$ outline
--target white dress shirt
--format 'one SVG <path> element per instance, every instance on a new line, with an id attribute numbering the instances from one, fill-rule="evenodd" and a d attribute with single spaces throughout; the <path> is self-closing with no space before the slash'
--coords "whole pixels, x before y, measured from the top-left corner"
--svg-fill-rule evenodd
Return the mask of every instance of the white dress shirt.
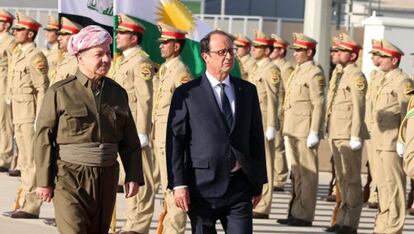
<path id="1" fill-rule="evenodd" d="M 218 104 L 222 112 L 221 93 L 221 87 L 219 86 L 220 82 L 224 84 L 224 91 L 227 96 L 228 99 L 231 106 L 233 117 L 234 119 L 235 111 L 235 98 L 233 85 L 231 84 L 229 76 L 225 77 L 227 78 L 221 82 L 219 81 L 215 78 L 207 71 L 206 72 L 206 76 L 209 81 L 212 88 L 213 88 L 215 97 Z"/>

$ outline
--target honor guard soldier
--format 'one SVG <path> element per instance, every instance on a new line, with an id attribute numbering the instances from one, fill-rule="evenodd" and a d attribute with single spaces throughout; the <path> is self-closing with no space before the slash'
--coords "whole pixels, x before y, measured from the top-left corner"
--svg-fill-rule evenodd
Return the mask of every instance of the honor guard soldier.
<path id="1" fill-rule="evenodd" d="M 48 16 L 48 23 L 46 27 L 44 28 L 47 41 L 47 47 L 43 52 L 47 58 L 49 70 L 48 73 L 48 77 L 50 81 L 55 80 L 57 69 L 57 65 L 60 57 L 60 53 L 58 45 L 58 32 L 60 27 L 59 24 L 58 20 L 53 16 Z M 52 82 L 50 82 L 51 86 Z"/>
<path id="2" fill-rule="evenodd" d="M 33 19 L 17 11 L 16 16 L 17 21 L 14 27 L 14 36 L 18 45 L 14 51 L 11 59 L 10 76 L 8 81 L 11 98 L 12 112 L 15 136 L 18 153 L 18 166 L 21 171 L 21 185 L 20 183 L 21 194 L 18 198 L 18 203 L 21 208 L 11 212 L 6 212 L 5 215 L 14 218 L 38 218 L 40 212 L 41 202 L 37 197 L 35 193 L 35 181 L 36 171 L 33 153 L 34 124 L 44 98 L 44 95 L 49 84 L 47 75 L 48 71 L 48 66 L 46 58 L 33 42 L 41 25 Z"/>
<path id="3" fill-rule="evenodd" d="M 247 79 L 249 74 L 253 68 L 256 62 L 256 61 L 250 54 L 251 47 L 252 43 L 250 39 L 238 32 L 235 36 L 234 45 L 236 46 L 237 52 L 237 59 L 239 63 L 241 74 L 241 78 L 246 80 Z"/>
<path id="4" fill-rule="evenodd" d="M 317 151 L 319 144 L 319 134 L 323 117 L 324 94 L 325 80 L 322 69 L 314 63 L 313 58 L 316 52 L 316 46 L 317 42 L 313 39 L 301 33 L 293 33 L 292 49 L 294 49 L 293 55 L 297 64 L 294 70 L 288 80 L 286 87 L 286 93 L 284 105 L 284 116 L 283 135 L 286 136 L 285 141 L 285 146 L 291 150 L 293 156 L 292 161 L 291 172 L 295 180 L 294 191 L 295 196 L 292 202 L 291 211 L 287 219 L 279 219 L 278 222 L 292 226 L 311 226 L 314 219 L 318 186 L 318 158 Z"/>
<path id="5" fill-rule="evenodd" d="M 280 75 L 280 71 L 269 57 L 273 49 L 273 40 L 262 32 L 255 32 L 256 36 L 253 42 L 253 47 L 252 56 L 256 59 L 257 63 L 252 70 L 249 75 L 248 81 L 255 84 L 259 98 L 262 114 L 262 118 L 265 135 L 266 162 L 267 182 L 263 187 L 262 198 L 256 207 L 253 211 L 253 218 L 268 219 L 271 209 L 273 189 L 273 163 L 275 151 L 275 144 L 274 140 L 278 132 L 279 127 L 278 116 L 278 109 L 279 87 L 281 78 Z"/>
<path id="6" fill-rule="evenodd" d="M 182 84 L 186 83 L 192 79 L 191 73 L 186 65 L 182 61 L 180 55 L 185 45 L 185 37 L 186 33 L 168 25 L 160 23 L 159 28 L 161 35 L 159 39 L 161 56 L 165 59 L 165 63 L 162 64 L 158 73 L 158 81 L 159 85 L 154 97 L 154 103 L 152 119 L 153 125 L 153 133 L 152 137 L 154 152 L 160 171 L 161 184 L 164 197 L 164 207 L 160 216 L 157 233 L 185 233 L 186 215 L 185 211 L 176 206 L 172 190 L 167 189 L 168 181 L 165 145 L 167 126 L 168 115 L 172 96 L 176 88 Z"/>
<path id="7" fill-rule="evenodd" d="M 67 77 L 75 75 L 78 68 L 76 56 L 67 53 L 67 49 L 69 38 L 74 35 L 78 33 L 82 28 L 79 24 L 74 23 L 65 17 L 61 17 L 61 27 L 58 33 L 58 43 L 60 52 L 60 56 L 59 61 L 57 67 L 57 71 L 56 75 L 54 79 L 50 79 L 51 84 L 56 82 L 67 78 Z"/>
<path id="8" fill-rule="evenodd" d="M 376 97 L 376 93 L 378 92 L 381 79 L 382 75 L 382 71 L 379 69 L 381 56 L 380 58 L 379 50 L 381 46 L 381 41 L 373 39 L 372 42 L 372 48 L 370 52 L 371 54 L 371 59 L 375 68 L 370 72 L 366 97 L 366 101 L 365 122 L 367 127 L 369 139 L 364 143 L 367 149 L 368 162 L 367 163 L 368 170 L 367 177 L 367 183 L 364 187 L 364 201 L 368 196 L 368 207 L 374 209 L 378 209 L 378 197 L 377 188 L 374 176 L 375 175 L 373 171 L 375 169 L 372 165 L 376 155 L 375 150 L 372 146 L 372 142 L 371 137 L 372 126 L 375 121 L 373 117 L 372 110 L 372 105 L 373 101 L 372 99 Z"/>
<path id="9" fill-rule="evenodd" d="M 282 109 L 285 93 L 285 86 L 288 79 L 290 75 L 293 70 L 293 66 L 290 62 L 286 60 L 288 42 L 276 34 L 272 34 L 273 44 L 273 51 L 269 56 L 279 69 L 281 73 L 281 81 L 279 86 L 278 109 L 278 114 L 279 126 L 283 126 L 283 109 Z M 288 175 L 288 163 L 283 140 L 282 131 L 279 131 L 275 138 L 275 154 L 273 176 L 273 191 L 284 191 L 284 186 L 286 182 Z M 289 161 L 291 157 L 289 154 Z"/>
<path id="10" fill-rule="evenodd" d="M 374 180 L 377 184 L 379 201 L 379 210 L 375 222 L 374 233 L 402 233 L 405 217 L 405 176 L 402 165 L 402 159 L 404 151 L 404 145 L 398 138 L 399 127 L 406 114 L 409 96 L 413 91 L 413 84 L 411 80 L 399 67 L 401 58 L 404 54 L 401 50 L 390 42 L 384 39 L 379 49 L 381 74 L 378 89 L 374 97 L 371 98 L 373 124 L 371 127 L 371 137 L 373 150 L 375 155 L 372 166 L 373 168 Z"/>
<path id="11" fill-rule="evenodd" d="M 152 174 L 154 166 L 148 137 L 151 131 L 151 123 L 152 95 L 153 88 L 152 81 L 154 74 L 154 67 L 152 62 L 140 46 L 145 28 L 139 22 L 124 14 L 118 14 L 119 25 L 116 29 L 117 33 L 116 38 L 117 48 L 122 51 L 122 55 L 118 58 L 114 67 L 114 73 L 112 78 L 126 90 L 128 95 L 129 105 L 136 127 L 136 131 L 140 139 L 142 150 L 142 159 L 145 185 L 136 196 L 127 199 L 126 221 L 121 233 L 148 233 L 154 210 L 154 199 L 155 195 L 154 182 Z"/>
<path id="12" fill-rule="evenodd" d="M 331 79 L 328 90 L 326 112 L 326 133 L 334 159 L 335 168 L 337 180 L 336 183 L 339 183 L 339 189 L 341 196 L 341 205 L 338 213 L 338 217 L 335 225 L 331 227 L 327 231 L 334 231 L 337 233 L 357 233 L 358 226 L 363 203 L 362 199 L 361 180 L 361 162 L 364 128 L 365 98 L 367 83 L 362 71 L 358 68 L 356 63 L 361 46 L 345 33 L 338 35 L 339 41 L 337 46 L 339 57 L 339 63 L 341 68 Z"/>
<path id="13" fill-rule="evenodd" d="M 7 92 L 8 80 L 8 71 L 12 69 L 8 66 L 10 58 L 11 60 L 12 53 L 16 46 L 16 41 L 15 43 L 14 37 L 9 34 L 9 31 L 12 26 L 14 20 L 14 16 L 10 13 L 0 8 L 0 172 L 6 172 L 10 169 L 14 169 L 12 167 L 13 155 L 13 128 L 11 116 L 11 108 L 7 103 L 8 97 L 6 96 Z M 8 102 L 10 105 L 10 100 Z"/>

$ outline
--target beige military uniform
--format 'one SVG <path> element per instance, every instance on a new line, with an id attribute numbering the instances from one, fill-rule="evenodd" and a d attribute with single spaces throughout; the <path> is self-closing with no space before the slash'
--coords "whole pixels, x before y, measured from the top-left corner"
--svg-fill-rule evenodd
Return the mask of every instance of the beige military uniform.
<path id="1" fill-rule="evenodd" d="M 18 151 L 18 166 L 21 171 L 21 186 L 24 196 L 20 196 L 19 203 L 22 210 L 31 214 L 38 215 L 40 211 L 41 201 L 37 197 L 35 193 L 35 167 L 33 155 L 33 146 L 34 126 L 35 120 L 43 100 L 45 92 L 49 84 L 47 75 L 48 69 L 47 60 L 41 51 L 37 49 L 34 43 L 29 43 L 21 47 L 16 47 L 11 60 L 11 75 L 9 78 L 9 89 L 11 96 L 13 122 L 14 126 L 16 140 Z"/>
<path id="2" fill-rule="evenodd" d="M 325 84 L 325 80 L 323 72 L 319 66 L 315 65 L 313 61 L 308 61 L 296 66 L 289 79 L 286 86 L 286 93 L 284 107 L 284 111 L 283 134 L 286 138 L 285 146 L 293 153 L 291 172 L 295 180 L 295 187 L 294 185 L 295 196 L 292 203 L 291 214 L 294 218 L 300 219 L 308 222 L 312 222 L 314 218 L 318 184 L 318 162 L 317 151 L 318 145 L 311 148 L 307 148 L 307 138 L 310 132 L 319 133 L 321 128 L 321 124 L 323 119 L 323 109 L 324 99 L 323 95 Z"/>
<path id="3" fill-rule="evenodd" d="M 58 47 L 58 43 L 56 42 L 48 49 L 44 51 L 43 52 L 47 58 L 49 70 L 48 71 L 48 77 L 50 81 L 49 83 L 50 85 L 55 82 L 54 80 L 56 79 L 57 67 L 58 63 L 61 58 L 61 53 Z"/>
<path id="4" fill-rule="evenodd" d="M 282 129 L 275 138 L 275 150 L 276 148 L 275 154 L 273 176 L 273 186 L 276 187 L 283 188 L 287 180 L 288 174 L 288 166 L 287 155 L 285 155 L 285 150 L 283 138 L 282 133 Z M 273 61 L 279 69 L 281 73 L 281 80 L 279 88 L 278 106 L 278 110 L 279 126 L 283 127 L 283 105 L 285 94 L 285 87 L 288 79 L 294 68 L 292 64 L 284 58 L 274 60 Z M 290 154 L 288 158 L 291 158 Z"/>
<path id="5" fill-rule="evenodd" d="M 161 65 L 158 73 L 159 85 L 154 97 L 154 103 L 152 119 L 153 125 L 153 132 L 152 137 L 154 152 L 160 171 L 161 185 L 164 192 L 164 203 L 167 211 L 163 223 L 164 228 L 162 233 L 185 233 L 186 214 L 184 211 L 176 206 L 172 191 L 167 191 L 168 180 L 167 171 L 167 167 L 165 147 L 167 124 L 169 110 L 173 93 L 178 86 L 191 80 L 192 78 L 191 74 L 186 65 L 182 62 L 180 57 L 176 57 Z"/>
<path id="6" fill-rule="evenodd" d="M 362 142 L 364 130 L 365 95 L 367 87 L 366 80 L 361 70 L 357 67 L 355 63 L 351 63 L 336 73 L 330 83 L 328 92 L 326 121 L 327 125 L 326 131 L 333 156 L 341 197 L 341 206 L 337 218 L 336 225 L 352 227 L 357 230 L 363 203 L 362 199 L 361 168 L 361 160 L 362 148 L 353 151 L 350 146 L 350 139 L 354 138 Z"/>
<path id="7" fill-rule="evenodd" d="M 413 118 L 414 112 L 414 96 L 411 96 L 408 106 L 407 111 L 406 118 L 405 116 L 404 122 L 400 128 L 400 134 L 405 144 L 405 150 L 403 162 L 404 170 L 407 175 L 410 179 L 414 179 L 414 130 L 413 132 L 414 126 Z"/>
<path id="8" fill-rule="evenodd" d="M 138 134 L 144 134 L 149 135 L 151 131 L 152 87 L 152 79 L 154 75 L 154 69 L 153 64 L 148 55 L 138 46 L 123 51 L 123 55 L 119 59 L 115 67 L 114 74 L 112 78 L 126 90 L 128 94 L 129 104 L 134 121 L 136 124 Z M 148 233 L 154 209 L 154 196 L 155 198 L 154 182 L 152 174 L 153 168 L 153 163 L 151 151 L 149 146 L 142 147 L 142 158 L 145 184 L 136 196 L 127 199 L 127 215 L 125 225 L 123 229 L 126 231 L 134 231 L 140 233 Z M 119 180 L 123 181 L 123 177 Z"/>
<path id="9" fill-rule="evenodd" d="M 62 53 L 60 56 L 64 58 L 61 58 L 57 65 L 56 75 L 55 75 L 54 79 L 50 79 L 50 85 L 51 85 L 57 82 L 65 79 L 71 76 L 75 75 L 78 68 L 77 60 L 76 56 L 68 54 L 69 53 Z"/>
<path id="10" fill-rule="evenodd" d="M 256 64 L 256 60 L 250 55 L 248 54 L 244 56 L 243 57 L 238 59 L 240 61 L 239 66 L 240 66 L 241 78 L 245 80 L 248 79 L 249 74 L 252 70 L 253 69 L 255 64 Z"/>
<path id="11" fill-rule="evenodd" d="M 11 114 L 11 106 L 5 102 L 10 102 L 9 97 L 6 96 L 7 92 L 8 80 L 8 75 L 9 63 L 11 59 L 11 55 L 16 45 L 14 38 L 10 34 L 6 33 L 2 33 L 0 36 L 0 167 L 10 168 L 12 162 L 13 156 L 13 128 Z"/>
<path id="12" fill-rule="evenodd" d="M 278 94 L 281 77 L 280 76 L 280 71 L 274 63 L 270 59 L 266 57 L 257 62 L 250 75 L 249 76 L 248 80 L 256 86 L 259 98 L 260 106 L 262 113 L 263 126 L 265 131 L 269 126 L 279 130 L 278 113 Z M 273 187 L 273 163 L 275 150 L 274 149 L 274 139 L 269 141 L 270 140 L 265 139 L 266 161 L 266 167 L 268 183 L 263 186 L 262 199 L 253 211 L 262 214 L 270 214 L 272 201 Z"/>
<path id="13" fill-rule="evenodd" d="M 413 84 L 407 75 L 403 73 L 401 69 L 397 68 L 385 74 L 381 77 L 380 84 L 375 96 L 371 100 L 373 118 L 375 122 L 371 127 L 371 133 L 372 145 L 374 152 L 373 169 L 374 178 L 379 178 L 376 180 L 378 191 L 380 209 L 376 219 L 374 231 L 380 233 L 402 233 L 405 216 L 405 177 L 402 166 L 402 159 L 396 154 L 396 147 L 398 136 L 399 127 L 401 122 L 405 116 L 409 99 L 408 92 L 412 90 Z"/>

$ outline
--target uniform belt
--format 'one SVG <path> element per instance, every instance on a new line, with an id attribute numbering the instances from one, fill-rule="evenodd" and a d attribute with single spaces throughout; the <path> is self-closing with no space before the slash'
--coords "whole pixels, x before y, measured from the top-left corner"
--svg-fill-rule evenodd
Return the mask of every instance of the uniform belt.
<path id="1" fill-rule="evenodd" d="M 34 89 L 29 87 L 25 87 L 27 88 L 11 88 L 12 95 L 13 94 L 32 94 L 34 93 Z"/>
<path id="2" fill-rule="evenodd" d="M 88 143 L 73 144 L 61 145 L 58 146 L 59 151 L 60 159 L 67 162 L 77 164 L 88 166 L 92 166 L 105 167 L 112 166 L 116 162 L 118 149 L 118 144 L 107 143 L 92 142 Z"/>

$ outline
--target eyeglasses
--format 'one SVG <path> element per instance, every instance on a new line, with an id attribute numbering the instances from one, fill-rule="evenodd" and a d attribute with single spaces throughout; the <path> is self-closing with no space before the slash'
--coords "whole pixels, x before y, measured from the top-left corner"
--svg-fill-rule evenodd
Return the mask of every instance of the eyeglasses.
<path id="1" fill-rule="evenodd" d="M 227 48 L 225 49 L 224 49 L 216 51 L 209 51 L 209 53 L 214 53 L 221 57 L 223 57 L 227 55 L 228 54 L 230 54 L 232 56 L 235 54 L 237 49 L 235 48 Z"/>

